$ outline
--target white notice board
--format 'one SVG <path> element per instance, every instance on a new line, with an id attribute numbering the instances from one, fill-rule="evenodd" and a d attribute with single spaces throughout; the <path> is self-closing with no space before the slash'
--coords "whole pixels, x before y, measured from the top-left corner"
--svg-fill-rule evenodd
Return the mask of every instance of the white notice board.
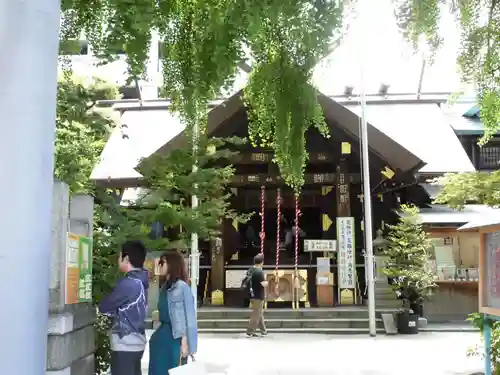
<path id="1" fill-rule="evenodd" d="M 356 285 L 355 278 L 355 246 L 354 217 L 337 217 L 337 232 L 338 254 L 338 267 L 339 289 L 354 289 Z"/>

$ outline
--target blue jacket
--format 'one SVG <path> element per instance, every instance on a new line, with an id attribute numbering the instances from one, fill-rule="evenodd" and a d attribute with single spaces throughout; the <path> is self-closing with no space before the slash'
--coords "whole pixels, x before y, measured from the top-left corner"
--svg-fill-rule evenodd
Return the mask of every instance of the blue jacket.
<path id="1" fill-rule="evenodd" d="M 180 338 L 186 335 L 189 349 L 189 354 L 193 354 L 197 352 L 198 338 L 197 322 L 194 297 L 188 284 L 182 280 L 178 280 L 167 291 L 167 297 L 170 320 L 172 327 L 173 338 Z"/>
<path id="2" fill-rule="evenodd" d="M 124 344 L 135 347 L 128 351 L 140 350 L 141 347 L 145 346 L 145 324 L 147 309 L 148 271 L 141 269 L 136 269 L 127 273 L 124 277 L 119 280 L 111 293 L 102 299 L 99 306 L 100 312 L 109 316 L 112 316 L 114 320 L 112 328 L 112 347 L 114 341 L 121 341 L 120 345 Z M 132 340 L 122 340 L 128 336 L 137 337 Z M 121 349 L 112 349 L 115 350 L 123 350 Z"/>

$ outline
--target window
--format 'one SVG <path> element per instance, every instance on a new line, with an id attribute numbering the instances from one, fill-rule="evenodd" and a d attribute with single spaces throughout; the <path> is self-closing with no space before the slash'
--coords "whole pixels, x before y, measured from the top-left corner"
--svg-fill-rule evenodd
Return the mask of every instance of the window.
<path id="1" fill-rule="evenodd" d="M 485 145 L 479 149 L 479 169 L 498 169 L 500 166 L 500 143 Z"/>
<path id="2" fill-rule="evenodd" d="M 119 88 L 119 92 L 121 96 L 122 99 L 140 99 L 140 94 L 138 89 L 135 85 L 133 86 L 123 86 Z"/>

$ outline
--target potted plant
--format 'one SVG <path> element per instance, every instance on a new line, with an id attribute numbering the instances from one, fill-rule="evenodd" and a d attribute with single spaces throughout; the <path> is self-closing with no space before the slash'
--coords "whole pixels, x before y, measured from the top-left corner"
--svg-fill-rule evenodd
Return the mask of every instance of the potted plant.
<path id="1" fill-rule="evenodd" d="M 396 314 L 396 322 L 399 333 L 408 334 L 418 333 L 418 320 L 423 312 L 423 301 L 430 296 L 435 287 L 434 276 L 428 265 L 429 258 L 430 240 L 425 232 L 419 219 L 419 209 L 412 205 L 402 205 L 399 221 L 396 225 L 390 225 L 384 254 L 387 258 L 384 272 L 392 281 L 392 287 L 402 301 L 402 307 Z"/>

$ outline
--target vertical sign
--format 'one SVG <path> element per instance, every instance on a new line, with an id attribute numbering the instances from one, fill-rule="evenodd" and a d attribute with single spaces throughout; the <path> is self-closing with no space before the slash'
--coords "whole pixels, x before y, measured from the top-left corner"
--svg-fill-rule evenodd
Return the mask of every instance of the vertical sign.
<path id="1" fill-rule="evenodd" d="M 484 249 L 485 253 L 484 260 L 485 260 L 481 266 L 484 267 L 482 272 L 483 276 L 482 285 L 482 289 L 485 293 L 482 303 L 484 307 L 496 309 L 500 309 L 500 231 L 485 233 L 484 236 Z"/>
<path id="2" fill-rule="evenodd" d="M 73 304 L 81 302 L 92 302 L 92 240 L 86 237 L 68 233 L 66 260 L 65 304 Z"/>
<path id="3" fill-rule="evenodd" d="M 338 185 L 338 195 L 339 203 L 340 205 L 349 206 L 349 196 L 350 192 L 349 191 L 349 187 L 348 174 L 344 173 L 340 171 L 338 179 L 339 184 Z"/>
<path id="4" fill-rule="evenodd" d="M 355 289 L 356 285 L 355 276 L 355 254 L 354 231 L 354 217 L 337 217 L 337 232 L 338 254 L 338 266 L 339 288 L 342 289 Z"/>
<path id="5" fill-rule="evenodd" d="M 80 236 L 79 243 L 79 260 L 80 258 L 79 267 L 79 302 L 92 302 L 92 241 L 87 237 Z"/>
<path id="6" fill-rule="evenodd" d="M 79 272 L 79 236 L 71 234 L 68 234 L 67 248 L 66 257 L 66 265 L 65 300 L 65 304 L 73 304 L 78 303 L 78 294 Z"/>

